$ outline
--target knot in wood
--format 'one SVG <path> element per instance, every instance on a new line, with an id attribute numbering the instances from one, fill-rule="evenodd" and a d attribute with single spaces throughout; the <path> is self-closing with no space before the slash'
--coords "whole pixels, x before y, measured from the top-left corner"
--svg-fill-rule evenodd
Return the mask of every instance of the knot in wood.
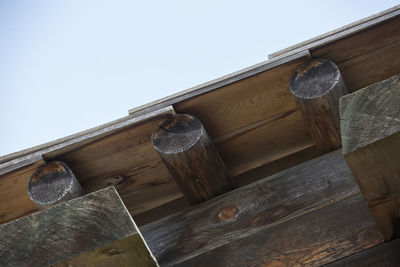
<path id="1" fill-rule="evenodd" d="M 229 221 L 233 220 L 236 216 L 238 211 L 238 208 L 234 206 L 226 206 L 228 207 L 224 207 L 220 213 L 218 215 L 219 220 L 224 221 Z"/>

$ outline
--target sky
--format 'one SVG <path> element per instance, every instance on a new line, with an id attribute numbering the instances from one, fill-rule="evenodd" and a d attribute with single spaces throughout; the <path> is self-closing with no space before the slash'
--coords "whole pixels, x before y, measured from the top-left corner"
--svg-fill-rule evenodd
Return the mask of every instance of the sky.
<path id="1" fill-rule="evenodd" d="M 322 1 L 207 1 L 117 1 L 88 1 L 84 0 L 32 1 L 0 0 L 0 156 L 54 140 L 128 115 L 128 110 L 133 108 L 261 62 L 267 60 L 269 54 L 397 5 L 398 1 L 375 0 L 353 1 L 330 0 Z"/>

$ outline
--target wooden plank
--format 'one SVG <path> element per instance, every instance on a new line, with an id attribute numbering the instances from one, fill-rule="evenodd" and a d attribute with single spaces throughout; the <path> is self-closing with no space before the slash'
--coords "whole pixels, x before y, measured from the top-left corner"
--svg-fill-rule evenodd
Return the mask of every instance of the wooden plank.
<path id="1" fill-rule="evenodd" d="M 219 247 L 254 234 L 255 232 L 270 228 L 276 225 L 346 198 L 359 194 L 359 190 L 339 150 L 333 152 L 317 158 L 274 175 L 268 178 L 230 192 L 222 196 L 198 205 L 186 210 L 142 227 L 141 230 L 150 248 L 161 265 L 167 265 L 181 262 Z M 363 223 L 374 224 L 373 220 L 364 214 Z"/>
<path id="2" fill-rule="evenodd" d="M 386 241 L 392 238 L 395 232 L 400 232 L 399 226 L 393 223 L 400 220 L 400 182 L 398 178 L 400 174 L 400 108 L 400 75 L 396 75 L 388 79 L 362 89 L 354 93 L 345 96 L 340 99 L 341 126 L 344 156 L 379 227 Z"/>
<path id="3" fill-rule="evenodd" d="M 35 162 L 41 159 L 42 155 L 48 155 L 50 158 L 55 156 L 72 150 L 89 143 L 100 139 L 114 133 L 155 118 L 162 118 L 169 114 L 173 114 L 175 113 L 172 106 L 165 106 L 167 107 L 139 116 L 132 116 L 132 115 L 104 124 L 82 132 L 72 135 L 47 143 L 7 155 L 0 157 L 0 175 L 10 172 L 16 169 Z"/>
<path id="4" fill-rule="evenodd" d="M 271 120 L 298 109 L 289 90 L 289 85 L 291 77 L 297 68 L 309 60 L 309 57 L 301 57 L 297 59 L 269 70 L 265 72 L 259 73 L 239 82 L 222 87 L 217 90 L 206 93 L 199 96 L 176 103 L 174 107 L 177 113 L 188 114 L 193 114 L 199 118 L 212 139 L 229 139 L 232 135 L 232 131 L 239 131 L 235 134 L 240 136 L 240 129 L 246 129 L 254 124 L 258 125 L 261 123 L 266 124 Z"/>
<path id="5" fill-rule="evenodd" d="M 324 266 L 329 267 L 340 267 L 344 266 L 349 267 L 374 266 L 387 267 L 396 267 L 400 265 L 400 238 L 392 241 L 381 244 L 377 246 L 360 252 L 344 258 Z"/>
<path id="6" fill-rule="evenodd" d="M 382 242 L 382 237 L 369 213 L 361 194 L 338 202 L 316 211 L 272 227 L 268 229 L 262 229 L 246 237 L 224 245 L 179 263 L 173 266 L 206 266 L 211 264 L 217 266 L 319 266 L 374 246 Z"/>
<path id="7" fill-rule="evenodd" d="M 275 119 L 270 120 L 265 124 L 253 125 L 256 127 L 250 127 L 236 135 L 231 136 L 227 139 L 215 140 L 216 146 L 229 171 L 232 176 L 236 176 L 253 169 L 264 165 L 295 153 L 310 147 L 314 146 L 314 142 L 311 137 L 302 117 L 298 110 L 294 110 Z M 287 129 L 297 129 L 290 131 Z"/>
<path id="8" fill-rule="evenodd" d="M 269 59 L 285 57 L 297 53 L 306 49 L 309 50 L 313 50 L 321 46 L 343 39 L 348 36 L 356 34 L 361 31 L 364 31 L 381 23 L 391 19 L 400 15 L 400 4 L 391 8 L 357 21 L 353 23 L 346 25 L 334 30 L 318 36 L 295 45 L 271 54 L 268 57 Z"/>
<path id="9" fill-rule="evenodd" d="M 337 64 L 339 64 L 343 62 L 372 52 L 394 44 L 400 41 L 400 16 L 397 15 L 376 25 L 352 35 L 336 40 L 336 41 L 311 50 L 312 56 L 315 58 L 324 58 L 332 60 Z"/>
<path id="10" fill-rule="evenodd" d="M 149 256 L 148 248 L 144 244 L 142 239 L 138 233 L 129 237 L 116 241 L 99 248 L 74 257 L 63 262 L 52 265 L 54 267 L 78 267 L 82 266 L 89 267 L 108 267 L 112 266 L 114 267 L 123 266 L 154 267 L 158 266 L 155 260 Z"/>
<path id="11" fill-rule="evenodd" d="M 235 83 L 263 72 L 265 72 L 290 62 L 303 58 L 310 58 L 308 50 L 303 50 L 298 53 L 285 58 L 281 58 L 277 60 L 268 60 L 254 65 L 211 81 L 177 93 L 153 102 L 129 110 L 129 114 L 134 114 L 138 115 L 145 114 L 154 110 L 158 109 L 184 101 L 221 88 Z"/>
<path id="12" fill-rule="evenodd" d="M 113 186 L 69 201 L 40 212 L 0 226 L 0 266 L 39 266 L 50 265 L 70 258 L 82 253 L 99 248 L 111 242 L 136 235 L 137 245 L 132 247 L 132 253 L 145 254 L 145 262 L 153 261 L 151 253 L 147 249 L 145 242 L 141 238 L 135 224 Z M 155 266 L 155 263 L 147 266 Z"/>
<path id="13" fill-rule="evenodd" d="M 343 62 L 338 65 L 343 75 L 344 80 L 349 92 L 353 92 L 367 86 L 388 78 L 399 73 L 400 73 L 400 62 L 396 59 L 400 57 L 400 40 L 399 42 L 374 51 L 347 61 Z"/>
<path id="14" fill-rule="evenodd" d="M 37 207 L 35 205 L 31 200 L 28 195 L 28 186 L 29 180 L 32 175 L 36 169 L 40 166 L 45 163 L 43 159 L 35 163 L 31 164 L 7 174 L 0 177 L 0 224 L 18 218 L 22 217 L 37 211 Z"/>

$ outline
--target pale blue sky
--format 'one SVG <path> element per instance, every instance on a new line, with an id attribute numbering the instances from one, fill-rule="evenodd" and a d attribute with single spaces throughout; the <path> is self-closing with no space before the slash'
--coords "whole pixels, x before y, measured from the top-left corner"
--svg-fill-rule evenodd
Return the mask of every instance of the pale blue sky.
<path id="1" fill-rule="evenodd" d="M 0 156 L 78 132 L 127 115 L 129 109 L 266 60 L 268 54 L 363 18 L 396 5 L 399 1 L 284 1 L 114 1 L 28 1 L 0 0 Z"/>

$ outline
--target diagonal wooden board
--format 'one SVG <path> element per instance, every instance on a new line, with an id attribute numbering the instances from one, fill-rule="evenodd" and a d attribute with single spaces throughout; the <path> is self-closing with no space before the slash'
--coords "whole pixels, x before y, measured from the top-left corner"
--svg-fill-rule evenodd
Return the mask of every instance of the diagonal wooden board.
<path id="1" fill-rule="evenodd" d="M 257 266 L 273 262 L 273 258 L 284 264 L 293 264 L 297 262 L 323 264 L 381 243 L 383 239 L 360 194 L 357 186 L 340 150 L 337 150 L 264 179 L 198 205 L 140 228 L 149 246 L 161 265 L 166 266 L 177 264 L 184 266 L 201 266 L 218 263 L 217 266 L 248 266 L 246 260 Z"/>
<path id="2" fill-rule="evenodd" d="M 0 266 L 38 266 L 51 265 L 92 250 L 98 249 L 120 239 L 129 238 L 135 242 L 123 253 L 133 255 L 131 264 L 141 266 L 157 266 L 157 263 L 142 238 L 134 222 L 119 196 L 114 187 L 109 187 L 69 201 L 32 215 L 4 224 L 0 226 Z M 96 256 L 96 254 L 88 253 L 86 257 Z"/>

